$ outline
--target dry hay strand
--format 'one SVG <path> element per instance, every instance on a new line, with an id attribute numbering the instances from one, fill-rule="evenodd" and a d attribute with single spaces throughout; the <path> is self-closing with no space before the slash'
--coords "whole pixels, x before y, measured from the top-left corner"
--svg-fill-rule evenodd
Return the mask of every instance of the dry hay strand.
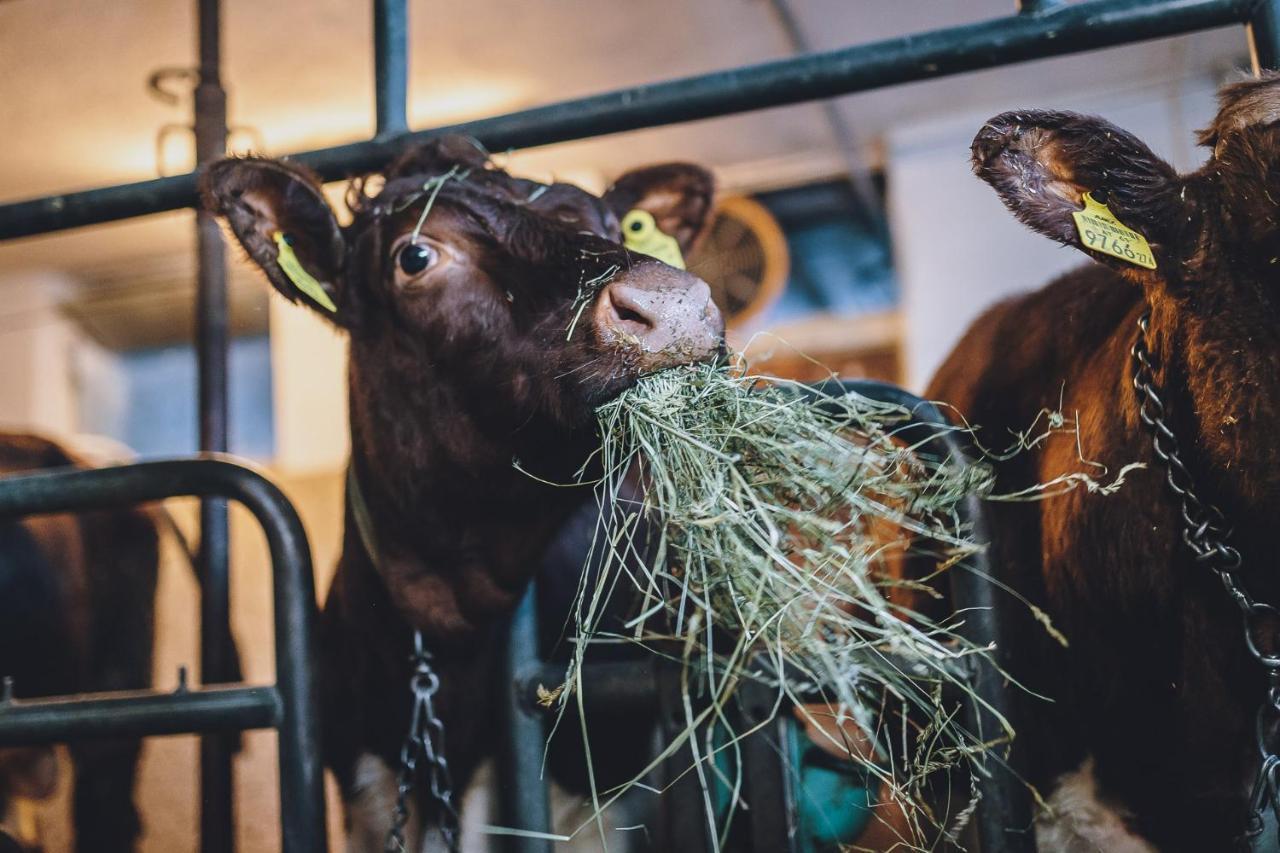
<path id="1" fill-rule="evenodd" d="M 965 658 L 992 654 L 961 636 L 962 613 L 939 623 L 910 608 L 921 587 L 892 569 L 907 554 L 928 554 L 944 572 L 978 550 L 959 507 L 971 495 L 990 495 L 994 478 L 990 465 L 961 458 L 933 458 L 902 436 L 911 412 L 839 389 L 825 391 L 750 375 L 726 366 L 679 367 L 649 376 L 598 410 L 603 474 L 596 486 L 602 512 L 592 548 L 599 572 L 584 572 L 576 604 L 576 649 L 557 703 L 561 713 L 575 701 L 585 742 L 583 659 L 591 642 L 632 641 L 680 660 L 684 730 L 644 772 L 684 747 L 692 752 L 712 836 L 723 840 L 741 789 L 741 778 L 728 778 L 714 757 L 721 750 L 735 754 L 746 731 L 733 731 L 732 699 L 747 680 L 766 684 L 776 697 L 774 713 L 790 705 L 803 710 L 819 694 L 830 719 L 814 729 L 840 740 L 840 725 L 852 720 L 874 744 L 870 755 L 841 745 L 907 807 L 916 846 L 928 837 L 954 836 L 955 827 L 941 827 L 922 796 L 926 780 L 939 769 L 985 760 L 995 742 L 1005 743 L 1014 733 L 1002 717 L 997 740 L 983 742 L 961 724 L 955 699 L 944 701 L 943 690 L 982 703 L 960 673 Z M 621 637 L 601 629 L 605 603 L 617 589 L 631 587 L 642 603 Z M 621 499 L 623 479 L 635 465 L 643 472 L 645 495 L 640 501 Z M 712 788 L 730 790 L 731 813 L 716 825 Z M 621 789 L 598 793 L 590 765 L 595 823 Z M 713 728 L 731 732 L 712 739 Z"/>

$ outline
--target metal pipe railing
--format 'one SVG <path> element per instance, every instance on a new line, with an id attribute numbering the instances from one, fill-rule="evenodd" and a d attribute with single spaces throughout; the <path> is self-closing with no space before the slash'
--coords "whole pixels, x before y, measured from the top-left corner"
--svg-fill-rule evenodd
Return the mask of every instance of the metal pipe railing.
<path id="1" fill-rule="evenodd" d="M 217 217 L 200 209 L 196 214 L 197 276 L 195 317 L 198 382 L 199 450 L 224 454 L 229 448 L 228 378 L 229 338 L 226 251 Z M 216 497 L 201 501 L 198 563 L 201 586 L 200 607 L 201 679 L 207 684 L 232 681 L 235 676 L 235 650 L 230 627 L 230 533 L 227 501 Z M 198 34 L 198 81 L 194 94 L 195 161 L 200 165 L 219 159 L 226 154 L 227 122 L 226 94 L 221 83 L 221 0 L 197 0 Z M 234 803 L 232 792 L 232 760 L 236 742 L 221 731 L 200 738 L 200 800 L 201 850 L 205 853 L 229 853 L 233 849 Z"/>
<path id="2" fill-rule="evenodd" d="M 625 89 L 479 120 L 294 154 L 291 158 L 316 170 L 327 181 L 379 169 L 406 144 L 446 133 L 468 133 L 493 150 L 530 147 L 797 103 L 998 66 L 1250 22 L 1259 7 L 1259 0 L 1093 0 L 1033 14 L 1022 14 L 878 42 Z M 195 173 L 0 205 L 0 240 L 195 206 L 197 202 Z M 1261 52 L 1265 63 L 1274 57 L 1270 47 Z"/>
<path id="3" fill-rule="evenodd" d="M 375 95 L 376 138 L 399 135 L 407 131 L 408 31 L 406 0 L 374 0 L 373 9 L 374 27 Z"/>
<path id="4" fill-rule="evenodd" d="M 991 580 L 1003 575 L 995 565 L 991 546 L 969 556 L 950 570 L 951 606 L 966 616 L 960 631 L 975 647 L 992 647 L 992 658 L 978 656 L 970 661 L 969 680 L 975 695 L 964 703 L 964 726 L 982 742 L 998 742 L 1003 734 L 999 719 L 1006 719 L 1016 732 L 1023 731 L 1025 696 L 1001 673 L 1014 670 L 1013 657 L 1019 647 L 1010 625 L 1008 603 L 1015 601 Z M 1027 785 L 1026 743 L 1013 742 L 1001 758 L 994 749 L 980 759 L 985 771 L 975 778 L 981 804 L 974 819 L 980 850 L 1007 853 L 1035 850 L 1031 797 Z M 845 386 L 873 399 L 900 406 L 912 414 L 914 423 L 894 433 L 924 454 L 938 458 L 965 459 L 968 452 L 937 406 L 897 387 L 880 382 L 852 382 Z M 960 506 L 961 520 L 975 543 L 991 544 L 984 503 L 977 496 L 969 495 Z"/>
<path id="5" fill-rule="evenodd" d="M 1017 8 L 1019 13 L 1024 14 L 1038 14 L 1055 9 L 1063 4 L 1066 0 L 1017 0 Z"/>
<path id="6" fill-rule="evenodd" d="M 1253 69 L 1256 75 L 1266 69 L 1277 69 L 1280 65 L 1280 0 L 1257 0 L 1254 10 L 1247 25 L 1247 32 Z"/>
<path id="7" fill-rule="evenodd" d="M 532 681 L 538 674 L 538 629 L 535 594 L 532 586 L 526 593 L 513 617 L 504 654 L 501 674 L 503 717 L 503 731 L 499 738 L 499 768 L 506 783 L 498 785 L 502 812 L 519 828 L 533 828 L 547 834 L 551 828 L 551 814 L 546 788 L 534 780 L 541 780 L 547 731 L 543 717 L 532 710 L 537 684 Z M 507 853 L 554 853 L 550 839 L 530 836 L 513 836 L 502 840 L 502 849 Z M 557 684 L 563 680 L 564 672 L 562 667 L 558 675 L 542 683 Z"/>
<path id="8" fill-rule="evenodd" d="M 179 689 L 168 693 L 153 691 L 125 691 L 99 695 L 84 694 L 73 697 L 42 697 L 38 700 L 13 700 L 0 704 L 0 747 L 74 741 L 90 738 L 135 738 L 144 736 L 238 731 L 278 727 L 282 718 L 282 710 L 278 692 L 272 687 L 221 687 L 205 689 Z"/>
<path id="9" fill-rule="evenodd" d="M 28 700 L 0 704 L 0 743 L 31 742 L 24 727 L 36 721 L 48 735 L 71 739 L 109 733 L 149 734 L 182 731 L 225 731 L 228 727 L 272 725 L 278 729 L 282 848 L 285 853 L 314 853 L 325 849 L 325 812 L 318 712 L 318 686 L 311 664 L 317 659 L 314 629 L 316 608 L 309 544 L 298 515 L 281 491 L 256 472 L 222 458 L 207 458 L 150 462 L 101 469 L 53 471 L 0 479 L 0 519 L 56 512 L 80 512 L 181 496 L 237 500 L 252 513 L 265 533 L 273 574 L 274 628 L 277 679 L 274 687 L 190 691 L 162 698 L 150 693 L 71 700 Z M 112 722 L 100 713 L 107 707 L 115 715 L 132 715 L 130 722 Z M 272 702 L 263 701 L 263 689 L 275 693 Z"/>

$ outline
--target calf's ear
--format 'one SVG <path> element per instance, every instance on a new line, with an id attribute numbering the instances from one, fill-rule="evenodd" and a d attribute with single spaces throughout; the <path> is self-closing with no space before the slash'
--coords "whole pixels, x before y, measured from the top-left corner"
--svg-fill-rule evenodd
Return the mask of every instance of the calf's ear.
<path id="1" fill-rule="evenodd" d="M 1175 170 L 1132 134 L 1102 119 L 1068 112 L 1018 111 L 1004 113 L 989 120 L 977 134 L 971 148 L 974 173 L 991 185 L 1013 214 L 1027 226 L 1059 242 L 1082 249 L 1099 261 L 1130 271 L 1135 266 L 1089 247 L 1082 240 L 1073 214 L 1085 208 L 1084 193 L 1103 204 L 1118 221 L 1147 239 L 1158 262 L 1185 220 L 1185 204 L 1181 198 L 1181 182 Z"/>
<path id="2" fill-rule="evenodd" d="M 292 301 L 304 303 L 337 324 L 345 326 L 343 266 L 345 247 L 342 231 L 316 177 L 299 165 L 261 158 L 227 158 L 211 164 L 201 176 L 201 190 L 206 209 L 224 218 L 241 245 L 278 291 Z"/>
<path id="3" fill-rule="evenodd" d="M 715 191 L 714 177 L 708 170 L 696 165 L 684 163 L 670 163 L 634 170 L 624 174 L 605 192 L 603 199 L 620 221 L 631 210 L 639 208 L 651 214 L 662 232 L 676 239 L 683 253 L 688 254 L 708 222 Z"/>

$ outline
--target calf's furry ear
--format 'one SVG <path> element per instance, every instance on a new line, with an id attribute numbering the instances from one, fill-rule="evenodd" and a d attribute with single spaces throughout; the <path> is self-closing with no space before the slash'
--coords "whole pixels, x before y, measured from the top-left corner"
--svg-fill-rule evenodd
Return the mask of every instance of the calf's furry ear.
<path id="1" fill-rule="evenodd" d="M 214 162 L 203 171 L 199 184 L 206 209 L 222 217 L 244 249 L 263 271 L 273 286 L 291 301 L 304 303 L 339 325 L 345 325 L 343 272 L 346 249 L 341 227 L 322 192 L 318 178 L 300 165 L 262 158 L 228 158 Z"/>
<path id="2" fill-rule="evenodd" d="M 688 254 L 708 223 L 713 204 L 715 189 L 715 178 L 707 169 L 689 163 L 669 163 L 630 171 L 621 176 L 603 195 L 603 199 L 620 221 L 631 210 L 639 208 L 652 214 L 659 229 L 677 240 L 683 253 Z"/>
<path id="3" fill-rule="evenodd" d="M 1082 249 L 1099 261 L 1131 271 L 1132 266 L 1083 246 L 1072 214 L 1083 209 L 1085 192 L 1106 205 L 1120 222 L 1143 235 L 1152 245 L 1157 258 L 1179 230 L 1185 207 L 1180 195 L 1182 184 L 1175 170 L 1130 133 L 1102 119 L 1069 112 L 1013 111 L 991 118 L 977 134 L 971 147 L 973 172 L 993 187 L 1013 214 L 1027 226 L 1059 242 Z"/>

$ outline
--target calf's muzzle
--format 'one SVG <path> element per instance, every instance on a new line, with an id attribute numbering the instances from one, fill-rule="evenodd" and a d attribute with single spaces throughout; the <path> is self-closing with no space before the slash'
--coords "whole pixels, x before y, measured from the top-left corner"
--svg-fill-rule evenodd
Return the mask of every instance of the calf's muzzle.
<path id="1" fill-rule="evenodd" d="M 603 288 L 594 307 L 595 323 L 601 337 L 620 346 L 634 347 L 638 352 L 643 369 L 653 371 L 688 363 L 707 361 L 720 353 L 723 346 L 724 320 L 712 300 L 709 285 L 690 273 L 655 262 L 642 264 L 617 277 Z"/>

